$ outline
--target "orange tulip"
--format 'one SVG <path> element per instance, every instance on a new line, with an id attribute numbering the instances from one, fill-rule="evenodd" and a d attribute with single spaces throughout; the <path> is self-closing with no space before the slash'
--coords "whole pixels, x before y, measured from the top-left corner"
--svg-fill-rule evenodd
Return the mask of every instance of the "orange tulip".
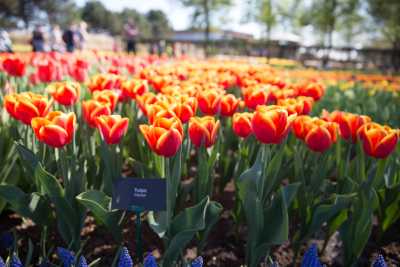
<path id="1" fill-rule="evenodd" d="M 37 117 L 32 119 L 31 124 L 35 134 L 39 141 L 45 143 L 50 146 L 58 148 L 62 147 L 71 142 L 73 137 L 76 126 L 76 117 L 74 113 L 70 113 L 66 114 L 59 111 L 55 111 L 48 113 L 46 117 Z"/>
<path id="2" fill-rule="evenodd" d="M 61 104 L 61 105 L 70 106 L 77 102 L 79 100 L 80 92 L 80 84 L 75 82 L 57 82 L 50 84 L 47 88 L 47 90 L 57 102 Z"/>
<path id="3" fill-rule="evenodd" d="M 147 92 L 140 96 L 137 96 L 136 101 L 141 111 L 146 115 L 147 115 L 147 111 L 146 109 L 147 105 L 153 104 L 157 102 L 158 99 L 156 94 L 155 94 L 151 92 Z"/>
<path id="4" fill-rule="evenodd" d="M 90 100 L 86 101 L 82 101 L 82 114 L 84 119 L 88 124 L 89 126 L 93 128 L 97 127 L 96 124 L 96 118 L 101 115 L 111 115 L 111 113 L 110 104 L 107 103 L 105 104 L 95 100 Z"/>
<path id="5" fill-rule="evenodd" d="M 337 124 L 333 122 L 328 122 L 318 118 L 312 118 L 308 116 L 299 116 L 294 120 L 293 125 L 293 129 L 296 136 L 304 141 L 310 149 L 316 152 L 323 152 L 330 148 L 332 144 L 336 142 L 337 136 Z"/>
<path id="6" fill-rule="evenodd" d="M 203 117 L 192 117 L 189 122 L 189 136 L 193 144 L 197 147 L 203 145 L 207 148 L 213 145 L 216 141 L 218 130 L 219 130 L 220 122 L 215 120 L 215 118 L 210 116 Z"/>
<path id="7" fill-rule="evenodd" d="M 202 113 L 206 115 L 214 115 L 218 113 L 219 113 L 221 104 L 221 94 L 219 91 L 215 90 L 206 90 L 199 92 L 199 93 L 197 97 L 199 107 Z"/>
<path id="8" fill-rule="evenodd" d="M 197 109 L 197 99 L 193 97 L 181 96 L 178 103 L 172 103 L 171 109 L 181 121 L 183 123 L 187 123 L 191 117 L 195 116 Z"/>
<path id="9" fill-rule="evenodd" d="M 10 94 L 5 96 L 4 101 L 4 106 L 7 111 L 11 116 L 27 125 L 31 125 L 31 120 L 35 117 L 42 117 L 46 115 L 49 111 L 52 104 L 52 100 L 49 101 L 47 97 L 37 94 L 30 92 L 25 92 L 18 94 Z"/>
<path id="10" fill-rule="evenodd" d="M 305 115 L 310 114 L 314 100 L 310 97 L 305 97 L 301 96 L 301 97 L 296 98 L 278 99 L 277 104 L 278 105 L 284 107 L 288 110 L 290 116 L 292 114 Z"/>
<path id="11" fill-rule="evenodd" d="M 113 110 L 114 112 L 116 105 L 117 105 L 119 96 L 118 95 L 115 91 L 109 90 L 104 90 L 102 91 L 95 91 L 93 94 L 93 99 L 105 105 L 109 105 L 112 112 Z"/>
<path id="12" fill-rule="evenodd" d="M 135 100 L 138 95 L 142 95 L 146 92 L 148 91 L 148 84 L 146 80 L 135 79 L 131 79 L 133 80 L 130 80 L 123 82 L 121 88 L 124 94 L 128 95 L 131 99 Z"/>
<path id="13" fill-rule="evenodd" d="M 139 128 L 144 136 L 146 141 L 152 150 L 157 154 L 161 156 L 167 157 L 171 157 L 175 155 L 179 149 L 182 143 L 183 137 L 183 130 L 181 122 L 176 118 L 157 118 L 153 125 L 140 125 Z"/>
<path id="14" fill-rule="evenodd" d="M 399 136 L 399 130 L 394 130 L 387 126 L 383 126 L 376 123 L 371 122 L 363 125 L 358 131 L 358 135 L 363 145 L 363 148 L 366 154 L 372 157 L 378 158 L 382 159 L 387 157 L 393 152 L 396 147 Z"/>
<path id="15" fill-rule="evenodd" d="M 221 115 L 226 116 L 231 116 L 235 113 L 237 108 L 238 108 L 240 101 L 240 100 L 236 98 L 233 94 L 228 94 L 221 97 Z"/>
<path id="16" fill-rule="evenodd" d="M 104 141 L 108 144 L 115 144 L 119 143 L 121 139 L 126 132 L 128 128 L 129 120 L 128 118 L 123 118 L 119 115 L 102 115 L 97 117 L 96 118 L 96 125 L 99 130 Z"/>
<path id="17" fill-rule="evenodd" d="M 147 105 L 146 109 L 149 122 L 151 125 L 155 120 L 156 118 L 160 117 L 169 118 L 176 117 L 176 115 L 171 109 L 170 111 L 169 105 L 167 102 L 163 101 L 159 101 L 155 104 Z"/>
<path id="18" fill-rule="evenodd" d="M 243 113 L 236 113 L 233 115 L 232 124 L 232 128 L 235 134 L 239 136 L 240 137 L 245 138 L 249 136 L 252 133 L 251 122 L 253 115 L 252 113 L 245 112 Z"/>
<path id="19" fill-rule="evenodd" d="M 324 109 L 322 116 L 326 120 L 335 122 L 339 124 L 341 137 L 347 140 L 351 140 L 355 144 L 357 140 L 357 133 L 360 128 L 365 124 L 371 122 L 371 118 L 367 116 L 350 113 L 339 111 L 335 111 L 329 114 Z"/>
<path id="20" fill-rule="evenodd" d="M 268 144 L 280 144 L 287 135 L 290 129 L 292 122 L 296 116 L 295 114 L 289 115 L 287 110 L 281 107 L 273 105 L 267 106 L 262 105 L 257 107 L 257 108 L 252 119 L 252 126 L 253 132 L 256 137 L 260 142 Z"/>
<path id="21" fill-rule="evenodd" d="M 322 84 L 315 82 L 310 82 L 300 85 L 299 90 L 299 95 L 303 96 L 307 96 L 311 97 L 316 101 L 317 101 L 323 96 L 325 92 L 325 88 Z"/>
<path id="22" fill-rule="evenodd" d="M 243 90 L 243 94 L 245 105 L 250 109 L 255 109 L 260 105 L 264 105 L 268 102 L 269 98 L 269 94 L 265 88 L 253 87 L 246 89 Z"/>

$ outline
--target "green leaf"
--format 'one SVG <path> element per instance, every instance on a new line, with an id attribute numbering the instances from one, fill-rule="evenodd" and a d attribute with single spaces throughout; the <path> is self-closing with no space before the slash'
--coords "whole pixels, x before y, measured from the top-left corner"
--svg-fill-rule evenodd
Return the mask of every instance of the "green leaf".
<path id="1" fill-rule="evenodd" d="M 12 209 L 16 212 L 23 217 L 30 219 L 39 225 L 47 225 L 50 221 L 49 215 L 51 210 L 50 208 L 50 204 L 46 198 L 39 194 L 35 192 L 30 194 L 24 193 L 21 189 L 16 186 L 11 185 L 1 184 L 0 187 L 0 197 L 2 198 L 10 204 Z"/>
<path id="2" fill-rule="evenodd" d="M 220 217 L 221 212 L 223 211 L 223 207 L 220 203 L 213 201 L 211 201 L 207 208 L 205 222 L 206 228 L 202 231 L 201 236 L 202 238 L 199 245 L 200 249 L 204 248 L 208 236 L 213 227 L 218 221 Z"/>
<path id="3" fill-rule="evenodd" d="M 92 191 L 83 192 L 75 198 L 83 205 L 92 212 L 95 218 L 106 226 L 110 231 L 114 238 L 118 242 L 122 242 L 122 229 L 119 223 L 122 213 L 118 210 L 110 210 L 111 204 L 111 198 L 104 193 L 100 191 L 90 190 Z"/>
<path id="4" fill-rule="evenodd" d="M 353 195 L 337 195 L 333 203 L 331 204 L 321 204 L 317 206 L 317 207 L 313 209 L 312 218 L 310 225 L 308 226 L 308 230 L 306 236 L 307 237 L 311 235 L 320 229 L 324 222 L 329 221 L 350 204 L 353 197 Z"/>
<path id="5" fill-rule="evenodd" d="M 201 202 L 194 206 L 187 208 L 181 212 L 174 218 L 168 231 L 169 244 L 164 254 L 163 266 L 172 266 L 187 243 L 189 243 L 197 232 L 204 230 L 206 226 L 206 215 L 207 209 L 210 204 L 209 198 L 207 195 Z"/>

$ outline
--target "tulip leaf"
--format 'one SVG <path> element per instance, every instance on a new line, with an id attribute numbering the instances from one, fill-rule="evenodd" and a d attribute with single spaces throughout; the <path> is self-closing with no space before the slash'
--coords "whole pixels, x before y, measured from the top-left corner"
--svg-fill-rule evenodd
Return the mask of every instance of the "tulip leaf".
<path id="1" fill-rule="evenodd" d="M 168 231 L 169 244 L 164 254 L 163 266 L 172 266 L 185 246 L 191 241 L 195 234 L 206 229 L 207 225 L 207 218 L 206 220 L 207 210 L 211 206 L 213 210 L 215 208 L 212 206 L 218 205 L 214 202 L 210 201 L 208 195 L 199 203 L 182 211 L 174 218 Z"/>
<path id="2" fill-rule="evenodd" d="M 49 213 L 50 205 L 47 199 L 46 199 L 41 195 L 35 192 L 30 194 L 24 193 L 21 189 L 16 186 L 12 185 L 0 184 L 0 197 L 10 204 L 12 209 L 20 215 L 20 216 L 31 219 L 33 221 L 37 224 L 41 225 L 45 225 L 49 223 Z"/>
<path id="3" fill-rule="evenodd" d="M 110 210 L 111 202 L 111 198 L 104 193 L 100 191 L 90 190 L 92 191 L 83 192 L 75 198 L 83 205 L 92 212 L 93 216 L 99 221 L 105 225 L 111 232 L 115 240 L 119 242 L 122 240 L 122 229 L 119 223 L 122 213 L 118 210 Z"/>
<path id="4" fill-rule="evenodd" d="M 223 211 L 223 207 L 220 203 L 212 201 L 211 201 L 208 207 L 207 208 L 205 222 L 205 228 L 202 232 L 201 234 L 201 238 L 199 246 L 201 249 L 205 247 L 207 237 L 211 231 L 213 226 L 217 223 L 220 217 L 221 212 Z"/>
<path id="5" fill-rule="evenodd" d="M 290 204 L 298 190 L 300 183 L 293 183 L 295 184 L 290 184 L 280 189 L 277 194 L 274 198 L 270 207 L 264 211 L 264 229 L 262 235 L 262 242 L 270 244 L 281 244 L 288 239 L 289 223 L 288 213 L 287 211 Z"/>
<path id="6" fill-rule="evenodd" d="M 318 230 L 319 230 L 323 223 L 329 221 L 350 204 L 353 197 L 352 195 L 337 195 L 333 203 L 331 204 L 322 204 L 313 209 L 312 219 L 307 232 L 306 236 L 310 236 Z"/>
<path id="7" fill-rule="evenodd" d="M 148 214 L 148 222 L 153 231 L 155 231 L 160 238 L 163 238 L 165 235 L 168 227 L 167 222 L 167 218 L 166 213 L 165 211 L 157 212 L 150 211 Z"/>
<path id="8" fill-rule="evenodd" d="M 39 162 L 39 161 L 35 154 L 30 150 L 23 145 L 16 142 L 16 147 L 20 157 L 22 159 L 21 161 L 26 169 L 30 174 L 35 173 L 36 167 L 38 166 Z"/>

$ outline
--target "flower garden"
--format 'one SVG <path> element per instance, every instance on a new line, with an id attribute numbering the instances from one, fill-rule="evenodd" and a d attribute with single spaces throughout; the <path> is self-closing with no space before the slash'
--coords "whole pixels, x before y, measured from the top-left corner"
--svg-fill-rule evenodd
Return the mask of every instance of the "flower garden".
<path id="1" fill-rule="evenodd" d="M 0 54 L 0 104 L 2 108 L 0 120 L 0 257 L 0 266 L 121 266 L 183 266 L 330 266 L 400 266 L 400 149 L 398 143 L 400 135 L 400 77 L 344 71 L 321 71 L 301 68 L 296 62 L 274 59 L 269 62 L 259 58 L 225 58 L 204 60 L 94 52 L 73 54 L 41 53 Z M 165 179 L 166 188 L 165 210 L 116 209 L 112 204 L 115 193 L 114 182 L 120 178 Z"/>

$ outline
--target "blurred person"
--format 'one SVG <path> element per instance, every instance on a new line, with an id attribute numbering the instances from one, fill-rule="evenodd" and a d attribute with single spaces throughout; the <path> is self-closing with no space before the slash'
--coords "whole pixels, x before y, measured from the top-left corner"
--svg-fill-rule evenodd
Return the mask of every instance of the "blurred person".
<path id="1" fill-rule="evenodd" d="M 131 52 L 136 53 L 136 39 L 139 33 L 138 29 L 132 19 L 129 19 L 127 23 L 124 25 L 123 29 L 124 37 L 126 41 L 126 50 L 129 54 Z"/>
<path id="2" fill-rule="evenodd" d="M 52 51 L 56 51 L 60 52 L 63 51 L 63 44 L 62 33 L 60 28 L 59 25 L 55 25 L 51 28 L 49 36 L 50 48 Z"/>
<path id="3" fill-rule="evenodd" d="M 62 38 L 65 44 L 67 53 L 68 52 L 74 52 L 77 38 L 76 37 L 76 29 L 75 25 L 70 25 L 64 32 Z"/>
<path id="4" fill-rule="evenodd" d="M 45 41 L 43 31 L 41 26 L 39 25 L 37 25 L 33 31 L 32 34 L 31 43 L 33 52 L 43 52 L 44 50 Z"/>
<path id="5" fill-rule="evenodd" d="M 76 32 L 76 48 L 79 50 L 83 50 L 84 48 L 85 42 L 87 39 L 87 34 L 88 36 L 87 30 L 87 26 L 86 22 L 82 21 L 81 21 L 77 27 Z"/>
<path id="6" fill-rule="evenodd" d="M 7 31 L 2 29 L 0 31 L 0 52 L 7 52 L 11 53 L 13 52 L 12 47 L 12 42 Z"/>

